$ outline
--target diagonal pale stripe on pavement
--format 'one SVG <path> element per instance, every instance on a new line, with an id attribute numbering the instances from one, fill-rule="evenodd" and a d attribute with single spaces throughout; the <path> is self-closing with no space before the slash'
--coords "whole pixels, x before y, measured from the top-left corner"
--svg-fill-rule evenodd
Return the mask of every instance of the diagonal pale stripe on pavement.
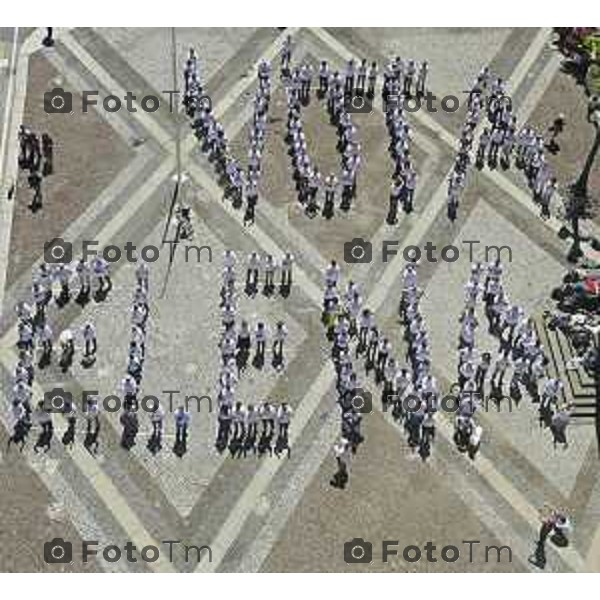
<path id="1" fill-rule="evenodd" d="M 268 518 L 237 567 L 235 572 L 246 573 L 254 573 L 259 571 L 262 565 L 269 555 L 273 546 L 277 541 L 286 524 L 288 519 L 302 499 L 304 491 L 317 474 L 323 462 L 331 451 L 332 445 L 331 441 L 338 435 L 340 427 L 339 418 L 335 412 L 331 412 L 296 471 L 292 475 L 283 492 L 279 497 Z"/>
<path id="2" fill-rule="evenodd" d="M 221 528 L 217 536 L 210 544 L 213 554 L 213 562 L 201 561 L 195 572 L 212 572 L 216 571 L 230 548 L 242 529 L 248 517 L 256 505 L 256 501 L 264 492 L 281 467 L 286 464 L 286 459 L 264 461 L 257 472 L 243 492 Z M 320 372 L 316 379 L 311 385 L 305 397 L 301 402 L 295 415 L 293 425 L 290 430 L 290 448 L 294 446 L 295 441 L 299 438 L 312 415 L 320 403 L 322 397 L 333 384 L 335 379 L 333 369 L 328 366 Z"/>
<path id="3" fill-rule="evenodd" d="M 126 91 L 101 65 L 73 36 L 68 30 L 61 33 L 61 40 L 69 51 L 97 78 L 99 83 L 112 94 L 124 97 Z M 138 121 L 155 139 L 161 146 L 170 151 L 174 151 L 174 143 L 170 136 L 158 124 L 156 120 L 145 111 L 140 110 L 130 113 L 132 118 Z"/>
<path id="4" fill-rule="evenodd" d="M 508 81 L 509 89 L 516 91 L 520 86 L 528 75 L 533 66 L 540 55 L 543 49 L 551 39 L 553 35 L 553 29 L 549 27 L 547 28 L 540 28 L 536 35 L 530 44 L 525 53 L 512 73 Z"/>
<path id="5" fill-rule="evenodd" d="M 64 75 L 71 89 L 78 90 L 84 90 L 89 89 L 95 85 L 89 81 L 89 75 L 86 68 L 80 69 L 78 61 L 66 60 L 62 54 L 52 52 L 47 56 L 47 60 L 52 64 L 56 71 Z M 139 129 L 137 129 L 131 124 L 132 119 L 128 117 L 129 113 L 125 111 L 107 112 L 103 107 L 101 102 L 92 106 L 90 112 L 93 111 L 105 122 L 120 136 L 124 143 L 130 146 L 132 141 L 139 136 Z"/>
<path id="6" fill-rule="evenodd" d="M 588 551 L 583 571 L 588 572 L 600 573 L 600 526 L 596 530 Z"/>
<path id="7" fill-rule="evenodd" d="M 131 509 L 127 501 L 102 469 L 94 458 L 77 443 L 65 456 L 70 456 L 73 461 L 114 517 L 121 527 L 127 534 L 132 542 L 139 548 L 149 545 L 160 547 L 158 543 L 151 537 L 136 514 Z M 174 572 L 173 565 L 160 556 L 156 563 L 149 563 L 150 568 L 158 572 Z M 34 380 L 32 387 L 33 394 L 39 398 L 43 398 L 44 391 L 39 384 Z M 10 350 L 9 357 L 12 363 L 16 363 L 18 357 L 16 351 Z"/>
<path id="8" fill-rule="evenodd" d="M 537 78 L 534 85 L 530 90 L 518 107 L 518 113 L 523 123 L 526 123 L 542 98 L 554 78 L 559 71 L 562 63 L 562 56 L 557 53 L 553 53 Z"/>

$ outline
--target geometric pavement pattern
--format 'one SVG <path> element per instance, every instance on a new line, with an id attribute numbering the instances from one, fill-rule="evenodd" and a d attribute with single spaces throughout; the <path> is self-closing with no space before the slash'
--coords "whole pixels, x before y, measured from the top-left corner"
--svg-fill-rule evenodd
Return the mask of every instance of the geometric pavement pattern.
<path id="1" fill-rule="evenodd" d="M 263 299 L 241 306 L 244 315 L 286 320 L 291 334 L 285 373 L 249 381 L 248 395 L 289 397 L 296 412 L 290 433 L 293 452 L 290 460 L 227 460 L 210 451 L 215 416 L 195 415 L 189 455 L 179 463 L 168 450 L 152 460 L 144 448 L 124 456 L 118 445 L 118 423 L 106 429 L 100 456 L 94 460 L 79 445 L 67 452 L 57 443 L 46 457 L 36 457 L 29 447 L 22 456 L 0 456 L 2 468 L 26 461 L 48 489 L 54 501 L 50 508 L 72 522 L 82 539 L 131 540 L 139 547 L 167 538 L 211 546 L 214 560 L 200 562 L 197 571 L 260 570 L 300 497 L 325 459 L 338 430 L 332 399 L 333 374 L 319 325 L 321 269 L 332 257 L 341 262 L 343 241 L 362 236 L 377 242 L 392 235 L 407 245 L 433 238 L 439 246 L 477 234 L 488 225 L 502 231 L 527 259 L 508 274 L 527 273 L 528 257 L 535 256 L 548 268 L 540 275 L 548 289 L 565 268 L 564 247 L 555 237 L 559 219 L 538 220 L 520 181 L 510 173 L 474 173 L 463 198 L 457 230 L 450 229 L 445 218 L 445 177 L 451 166 L 461 116 L 420 112 L 411 116 L 419 177 L 415 214 L 390 230 L 375 208 L 365 218 L 336 216 L 335 224 L 306 225 L 292 203 L 262 188 L 255 226 L 244 229 L 239 214 L 224 202 L 210 166 L 196 150 L 196 140 L 185 127 L 181 145 L 182 169 L 190 176 L 197 237 L 213 248 L 214 263 L 190 274 L 175 265 L 165 298 L 153 299 L 149 330 L 149 356 L 144 385 L 156 370 L 157 385 L 195 386 L 194 392 L 214 394 L 216 328 L 209 327 L 207 315 L 216 314 L 218 304 L 213 282 L 219 278 L 221 252 L 232 239 L 239 257 L 255 249 L 278 256 L 290 249 L 297 257 L 294 294 L 284 302 Z M 432 460 L 419 468 L 444 471 L 466 503 L 493 530 L 501 526 L 524 555 L 538 527 L 538 509 L 546 502 L 568 506 L 578 528 L 572 547 L 550 554 L 555 570 L 600 571 L 600 471 L 591 424 L 574 426 L 572 446 L 564 457 L 555 455 L 531 426 L 536 416 L 525 408 L 512 415 L 483 415 L 491 437 L 473 464 L 447 446 L 437 445 Z M 285 36 L 293 35 L 296 59 L 325 59 L 339 65 L 353 55 L 381 62 L 388 54 L 421 55 L 428 41 L 408 32 L 406 46 L 383 33 L 381 43 L 365 30 L 290 29 L 249 29 L 227 39 L 211 29 L 207 52 L 197 43 L 214 111 L 235 147 L 243 147 L 251 114 L 257 62 L 262 58 L 274 60 Z M 177 118 L 162 111 L 101 115 L 126 143 L 139 136 L 146 140 L 115 179 L 64 232 L 65 240 L 97 239 L 100 247 L 110 243 L 160 244 L 176 162 L 175 145 Z M 33 31 L 19 50 L 15 113 L 24 100 L 28 59 L 42 52 L 67 88 L 105 90 L 122 97 L 127 89 L 160 91 L 159 85 L 169 86 L 168 77 L 139 66 L 145 55 L 127 53 L 129 38 L 118 40 L 114 30 L 58 29 L 53 51 L 39 50 L 42 31 Z M 460 87 L 486 62 L 507 79 L 520 115 L 531 111 L 555 64 L 548 47 L 549 31 L 543 30 L 490 30 L 489 56 L 469 54 L 469 41 L 463 53 L 473 59 L 448 76 Z M 107 303 L 60 316 L 77 326 L 92 315 L 99 328 L 99 363 L 92 374 L 75 370 L 71 381 L 61 382 L 57 373 L 45 374 L 34 390 L 37 396 L 52 385 L 116 387 L 122 369 L 118 358 L 103 356 L 109 342 L 123 330 L 134 269 L 118 263 L 114 288 Z M 423 266 L 419 282 L 427 291 L 424 307 L 433 337 L 437 378 L 447 384 L 453 377 L 452 349 L 457 328 L 445 325 L 458 314 L 467 265 L 453 270 L 442 264 Z M 386 264 L 344 265 L 343 276 L 359 282 L 369 305 L 386 328 L 398 330 L 394 317 L 403 262 L 400 255 Z M 15 361 L 13 305 L 27 287 L 29 267 L 5 291 L 0 329 L 0 355 L 4 396 L 8 396 L 9 376 Z M 96 562 L 102 570 L 188 571 L 190 564 L 164 561 L 146 565 Z M 542 307 L 527 280 L 508 281 L 511 294 L 531 312 Z M 385 153 L 385 145 L 357 116 L 359 132 L 368 136 L 363 146 L 367 164 Z M 369 195 L 380 183 L 374 174 L 359 190 L 356 206 L 370 206 Z M 162 258 L 152 271 L 155 293 L 167 269 Z M 270 117 L 284 104 L 276 77 Z M 265 172 L 272 158 L 289 179 L 285 155 L 265 158 Z M 439 423 L 442 439 L 451 436 L 451 423 Z M 282 138 L 274 119 L 267 136 Z M 281 520 L 278 531 L 267 523 L 273 513 Z M 190 45 L 178 42 L 179 63 Z M 368 118 L 384 120 L 377 106 Z M 387 182 L 379 196 L 387 201 Z M 482 507 L 496 503 L 494 514 Z M 385 414 L 386 427 L 396 427 Z M 448 298 L 435 297 L 448 289 Z M 4 408 L 0 420 L 6 428 Z M 526 560 L 518 568 L 529 570 Z"/>

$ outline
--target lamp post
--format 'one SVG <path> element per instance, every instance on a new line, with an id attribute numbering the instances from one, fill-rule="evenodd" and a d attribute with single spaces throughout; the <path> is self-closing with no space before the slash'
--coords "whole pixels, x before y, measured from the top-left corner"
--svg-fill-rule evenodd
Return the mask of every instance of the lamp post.
<path id="1" fill-rule="evenodd" d="M 567 258 L 570 262 L 577 262 L 583 255 L 581 247 L 582 238 L 580 234 L 579 223 L 580 218 L 585 216 L 589 199 L 588 190 L 588 180 L 597 154 L 600 148 L 600 98 L 594 97 L 590 99 L 588 111 L 588 121 L 594 125 L 596 132 L 595 138 L 583 168 L 578 178 L 569 188 L 569 199 L 567 207 L 567 217 L 571 223 L 572 230 L 570 234 L 574 240 L 568 253 Z"/>

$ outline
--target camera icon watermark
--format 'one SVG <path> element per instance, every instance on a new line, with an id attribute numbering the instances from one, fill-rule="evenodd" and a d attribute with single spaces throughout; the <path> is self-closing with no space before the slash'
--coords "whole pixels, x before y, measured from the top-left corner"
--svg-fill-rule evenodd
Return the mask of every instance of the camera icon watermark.
<path id="1" fill-rule="evenodd" d="M 372 412 L 372 397 L 371 393 L 361 388 L 356 388 L 353 393 L 350 399 L 350 404 L 353 410 L 360 413 L 365 414 Z"/>
<path id="2" fill-rule="evenodd" d="M 72 406 L 73 400 L 72 394 L 61 388 L 54 388 L 44 393 L 43 406 L 45 411 L 55 413 L 67 412 L 68 407 Z"/>
<path id="3" fill-rule="evenodd" d="M 66 541 L 62 538 L 54 538 L 54 539 L 45 543 L 43 549 L 44 561 L 48 564 L 63 564 L 72 562 L 72 546 L 71 542 Z"/>
<path id="4" fill-rule="evenodd" d="M 55 238 L 44 244 L 44 260 L 46 263 L 57 264 L 67 264 L 73 261 L 73 250 L 71 242 L 67 242 L 62 238 Z"/>
<path id="5" fill-rule="evenodd" d="M 72 95 L 70 92 L 66 92 L 63 88 L 58 87 L 44 93 L 43 106 L 44 104 L 44 111 L 49 114 L 64 114 L 72 112 Z"/>
<path id="6" fill-rule="evenodd" d="M 372 544 L 366 541 L 362 538 L 355 538 L 343 544 L 344 546 L 344 561 L 349 564 L 367 564 L 372 562 Z"/>
<path id="7" fill-rule="evenodd" d="M 344 99 L 344 108 L 347 113 L 364 113 L 366 114 L 372 112 L 373 107 L 371 99 L 363 95 L 354 93 Z"/>
<path id="8" fill-rule="evenodd" d="M 372 244 L 362 238 L 353 238 L 351 241 L 344 243 L 344 258 L 345 262 L 350 264 L 365 263 L 370 263 L 372 260 Z"/>

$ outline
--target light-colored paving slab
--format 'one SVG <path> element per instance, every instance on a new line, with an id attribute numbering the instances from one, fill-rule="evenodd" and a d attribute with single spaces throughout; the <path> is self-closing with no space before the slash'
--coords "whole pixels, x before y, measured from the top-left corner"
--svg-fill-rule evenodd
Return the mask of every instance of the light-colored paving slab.
<path id="1" fill-rule="evenodd" d="M 483 30 L 476 28 L 463 28 L 443 31 L 430 28 L 378 28 L 376 29 L 361 29 L 358 34 L 389 57 L 401 56 L 403 58 L 410 57 L 419 60 L 428 60 L 430 67 L 430 88 L 439 98 L 451 94 L 463 99 L 465 95 L 461 93 L 474 78 L 483 66 L 491 61 L 511 33 L 509 28 L 487 28 Z M 452 60 L 449 56 L 460 56 L 460 60 Z M 482 38 L 485 34 L 485 43 L 482 45 Z"/>
<path id="2" fill-rule="evenodd" d="M 171 90 L 173 84 L 172 61 L 173 46 L 171 28 L 98 28 L 96 31 L 112 44 L 127 61 L 158 91 Z M 216 74 L 223 65 L 243 46 L 256 30 L 255 28 L 177 28 L 176 33 L 178 59 L 182 70 L 191 46 L 199 53 L 202 77 L 205 82 Z"/>

